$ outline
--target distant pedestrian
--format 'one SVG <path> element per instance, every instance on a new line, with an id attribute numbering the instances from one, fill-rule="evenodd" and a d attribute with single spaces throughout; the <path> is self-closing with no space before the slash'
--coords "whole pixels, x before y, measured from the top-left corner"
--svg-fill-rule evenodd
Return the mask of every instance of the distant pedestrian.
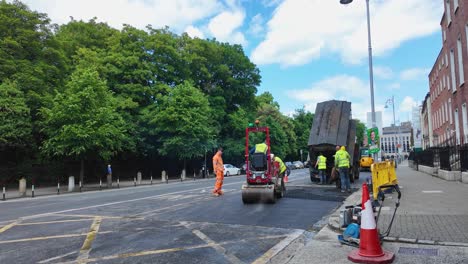
<path id="1" fill-rule="evenodd" d="M 110 164 L 108 164 L 107 167 L 107 186 L 108 188 L 112 187 L 112 169 Z"/>
<path id="2" fill-rule="evenodd" d="M 222 188 L 224 177 L 224 166 L 222 158 L 223 148 L 219 147 L 217 152 L 213 157 L 213 169 L 216 176 L 216 180 L 214 188 L 213 192 L 212 190 L 213 195 L 218 196 L 223 194 Z"/>

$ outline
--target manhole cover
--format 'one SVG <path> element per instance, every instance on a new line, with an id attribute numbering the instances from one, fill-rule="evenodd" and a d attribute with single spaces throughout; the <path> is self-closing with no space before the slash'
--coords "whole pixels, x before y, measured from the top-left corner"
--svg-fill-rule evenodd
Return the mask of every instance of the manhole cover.
<path id="1" fill-rule="evenodd" d="M 422 248 L 416 248 L 400 247 L 398 253 L 408 255 L 413 255 L 432 256 L 438 256 L 438 249 Z"/>

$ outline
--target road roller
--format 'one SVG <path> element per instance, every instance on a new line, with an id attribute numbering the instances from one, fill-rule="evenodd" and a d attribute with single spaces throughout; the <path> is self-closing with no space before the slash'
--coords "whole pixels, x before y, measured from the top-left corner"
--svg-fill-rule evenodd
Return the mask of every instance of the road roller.
<path id="1" fill-rule="evenodd" d="M 244 204 L 249 203 L 261 202 L 264 203 L 275 203 L 277 199 L 283 197 L 285 189 L 283 179 L 279 177 L 279 163 L 272 160 L 269 129 L 268 127 L 260 127 L 257 119 L 254 125 L 250 124 L 246 129 L 246 142 L 245 147 L 246 169 L 246 181 L 242 186 L 242 200 Z M 249 135 L 252 133 L 265 133 L 265 142 L 268 147 L 266 153 L 256 153 L 250 154 L 249 147 Z"/>

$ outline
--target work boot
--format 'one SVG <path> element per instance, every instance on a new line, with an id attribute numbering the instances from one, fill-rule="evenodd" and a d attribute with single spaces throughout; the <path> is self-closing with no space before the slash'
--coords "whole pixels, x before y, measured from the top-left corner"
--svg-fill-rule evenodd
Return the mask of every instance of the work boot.
<path id="1" fill-rule="evenodd" d="M 217 197 L 221 195 L 218 193 L 213 193 L 213 196 Z"/>

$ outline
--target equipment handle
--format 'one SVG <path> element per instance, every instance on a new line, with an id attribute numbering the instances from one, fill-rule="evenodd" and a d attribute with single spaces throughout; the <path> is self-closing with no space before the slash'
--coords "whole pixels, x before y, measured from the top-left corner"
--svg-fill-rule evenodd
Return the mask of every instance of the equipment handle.
<path id="1" fill-rule="evenodd" d="M 384 196 L 385 197 L 383 192 L 382 189 L 392 188 L 395 189 L 398 194 L 396 206 L 398 207 L 399 206 L 399 202 L 401 198 L 401 192 L 398 186 L 399 185 L 381 185 L 383 186 L 379 186 L 378 189 L 379 196 L 382 197 L 382 201 L 384 200 Z"/>

